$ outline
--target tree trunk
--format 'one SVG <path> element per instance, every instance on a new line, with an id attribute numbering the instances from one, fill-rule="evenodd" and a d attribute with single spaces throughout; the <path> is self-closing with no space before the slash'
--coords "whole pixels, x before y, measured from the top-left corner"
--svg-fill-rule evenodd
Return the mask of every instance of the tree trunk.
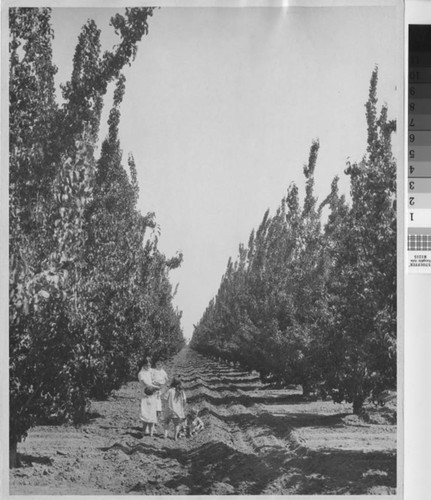
<path id="1" fill-rule="evenodd" d="M 310 383 L 306 382 L 305 382 L 302 384 L 303 396 L 306 397 L 310 396 L 312 388 L 312 386 Z"/>
<path id="2" fill-rule="evenodd" d="M 20 463 L 17 451 L 17 442 L 15 442 L 10 444 L 9 453 L 9 468 L 16 468 L 20 466 Z"/>
<path id="3" fill-rule="evenodd" d="M 364 398 L 362 395 L 357 395 L 353 400 L 353 414 L 358 415 L 361 413 L 362 407 L 363 406 Z"/>

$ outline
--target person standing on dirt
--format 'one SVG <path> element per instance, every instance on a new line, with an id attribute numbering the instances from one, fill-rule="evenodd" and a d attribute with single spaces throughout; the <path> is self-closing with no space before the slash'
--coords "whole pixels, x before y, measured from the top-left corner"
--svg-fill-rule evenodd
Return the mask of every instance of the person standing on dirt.
<path id="1" fill-rule="evenodd" d="M 151 363 L 150 358 L 146 358 L 141 364 L 141 368 L 138 375 L 138 379 L 142 387 L 142 395 L 140 409 L 140 419 L 143 423 L 143 434 L 153 436 L 154 427 L 157 422 L 157 404 L 156 393 L 159 388 L 159 386 L 153 382 Z"/>
<path id="2" fill-rule="evenodd" d="M 167 439 L 170 421 L 172 421 L 174 425 L 174 439 L 178 440 L 178 435 L 185 419 L 185 413 L 186 395 L 183 389 L 181 381 L 177 378 L 174 377 L 171 383 L 170 388 L 165 394 L 164 398 L 166 402 L 166 413 L 164 417 L 164 425 L 165 429 L 164 436 Z"/>
<path id="3" fill-rule="evenodd" d="M 164 371 L 162 360 L 157 360 L 155 366 L 155 367 L 152 371 L 152 378 L 153 382 L 161 388 L 156 392 L 157 408 L 157 417 L 160 418 L 162 414 L 162 403 L 161 396 L 166 392 L 166 388 L 169 378 L 165 370 Z"/>

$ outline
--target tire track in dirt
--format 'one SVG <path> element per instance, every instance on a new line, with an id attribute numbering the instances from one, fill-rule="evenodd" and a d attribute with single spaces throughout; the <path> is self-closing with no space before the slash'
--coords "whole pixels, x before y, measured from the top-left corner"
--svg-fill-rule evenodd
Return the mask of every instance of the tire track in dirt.
<path id="1" fill-rule="evenodd" d="M 184 384 L 190 407 L 199 410 L 206 427 L 204 431 L 190 439 L 163 439 L 161 425 L 157 428 L 155 437 L 143 436 L 139 420 L 139 382 L 130 382 L 114 393 L 107 401 L 93 402 L 88 422 L 76 428 L 72 426 L 40 426 L 31 431 L 28 439 L 20 448 L 30 466 L 11 471 L 11 493 L 51 494 L 155 494 L 282 494 L 387 493 L 394 492 L 396 463 L 395 454 L 385 440 L 394 429 L 346 425 L 347 407 L 329 402 L 306 402 L 296 389 L 273 389 L 261 383 L 258 376 L 210 360 L 185 347 L 166 368 L 170 376 L 180 376 Z M 378 451 L 371 446 L 360 448 L 369 433 L 382 437 L 383 447 Z M 359 448 L 351 446 L 346 436 Z"/>

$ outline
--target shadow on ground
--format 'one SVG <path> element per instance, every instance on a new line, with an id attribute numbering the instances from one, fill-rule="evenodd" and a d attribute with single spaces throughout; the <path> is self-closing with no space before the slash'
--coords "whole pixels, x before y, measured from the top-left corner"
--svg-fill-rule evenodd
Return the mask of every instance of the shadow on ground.
<path id="1" fill-rule="evenodd" d="M 33 466 L 35 463 L 43 465 L 49 465 L 49 466 L 53 464 L 53 459 L 49 457 L 45 456 L 35 456 L 27 454 L 18 454 L 19 462 L 20 466 L 24 467 Z"/>
<path id="2" fill-rule="evenodd" d="M 336 451 L 332 449 L 315 452 L 289 460 L 286 466 L 286 471 L 272 487 L 270 492 L 280 492 L 292 494 L 345 494 L 354 495 L 378 493 L 395 493 L 396 483 L 396 457 L 394 453 L 374 452 L 366 453 L 359 451 Z"/>
<path id="3" fill-rule="evenodd" d="M 254 427 L 261 429 L 266 428 L 275 436 L 281 438 L 285 438 L 287 432 L 291 432 L 294 427 L 333 427 L 344 426 L 343 419 L 349 413 L 343 413 L 331 415 L 296 413 L 288 413 L 278 416 L 268 413 L 255 414 L 247 413 L 232 415 L 222 415 L 212 410 L 208 409 L 208 413 L 228 424 L 235 424 L 239 426 L 243 429 Z"/>
<path id="4" fill-rule="evenodd" d="M 279 446 L 263 451 L 258 455 L 243 453 L 219 441 L 213 441 L 204 444 L 198 448 L 188 451 L 176 448 L 158 448 L 140 443 L 132 447 L 117 443 L 111 447 L 102 449 L 103 452 L 116 447 L 128 455 L 139 453 L 155 456 L 162 459 L 174 459 L 188 468 L 188 475 L 174 477 L 163 485 L 176 492 L 180 487 L 186 487 L 189 494 L 214 494 L 216 486 L 222 494 L 324 494 L 329 493 L 346 494 L 366 494 L 376 487 L 390 490 L 396 487 L 396 458 L 394 454 L 372 452 L 323 450 L 318 452 L 297 455 Z"/>
<path id="5" fill-rule="evenodd" d="M 285 394 L 274 396 L 265 396 L 242 394 L 240 393 L 236 395 L 227 395 L 222 397 L 218 397 L 203 393 L 199 393 L 190 397 L 188 400 L 190 404 L 199 402 L 199 401 L 203 400 L 215 406 L 227 406 L 235 404 L 242 405 L 246 407 L 252 406 L 255 404 L 273 405 L 282 404 L 294 404 L 306 401 L 303 396 L 298 394 Z"/>

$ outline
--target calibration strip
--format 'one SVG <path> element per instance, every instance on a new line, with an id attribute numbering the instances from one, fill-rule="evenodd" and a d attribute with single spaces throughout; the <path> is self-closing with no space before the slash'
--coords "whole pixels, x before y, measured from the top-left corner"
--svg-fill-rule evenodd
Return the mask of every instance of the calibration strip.
<path id="1" fill-rule="evenodd" d="M 409 31 L 408 92 L 408 189 L 407 204 L 408 208 L 407 225 L 407 232 L 408 268 L 409 272 L 431 273 L 431 25 L 409 25 Z"/>

